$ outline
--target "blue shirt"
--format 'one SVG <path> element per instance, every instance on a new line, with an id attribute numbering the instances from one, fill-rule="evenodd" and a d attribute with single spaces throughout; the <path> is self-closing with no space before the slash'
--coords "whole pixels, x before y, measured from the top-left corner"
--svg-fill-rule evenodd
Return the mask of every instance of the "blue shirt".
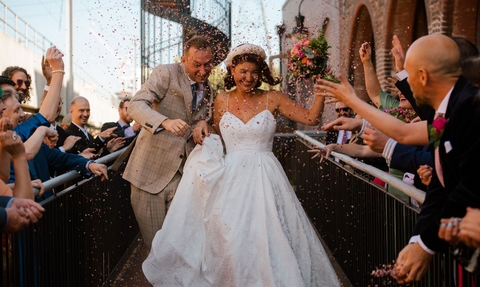
<path id="1" fill-rule="evenodd" d="M 16 132 L 16 134 L 20 136 L 21 140 L 24 142 L 34 133 L 37 128 L 41 126 L 45 126 L 49 127 L 51 125 L 45 117 L 42 114 L 38 113 L 33 116 L 27 121 L 20 124 L 12 130 Z"/>

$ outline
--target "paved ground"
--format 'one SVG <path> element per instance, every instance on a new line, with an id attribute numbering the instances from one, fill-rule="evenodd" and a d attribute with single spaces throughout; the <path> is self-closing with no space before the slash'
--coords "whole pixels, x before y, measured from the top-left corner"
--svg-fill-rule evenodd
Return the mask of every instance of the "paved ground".
<path id="1" fill-rule="evenodd" d="M 131 246 L 132 251 L 131 253 L 122 267 L 114 271 L 110 279 L 105 283 L 104 287 L 152 287 L 144 276 L 141 268 L 141 264 L 147 256 L 149 251 L 143 244 L 140 238 Z M 352 286 L 340 267 L 333 257 L 329 249 L 325 248 L 326 251 L 336 272 L 342 287 L 348 287 Z M 319 237 L 322 243 L 325 247 L 323 240 Z"/>
<path id="2" fill-rule="evenodd" d="M 141 266 L 143 261 L 147 257 L 149 250 L 144 245 L 140 238 L 139 240 L 136 240 L 135 244 L 131 247 L 133 251 L 124 264 L 121 269 L 115 270 L 110 279 L 105 283 L 104 287 L 147 287 L 152 286 L 147 280 L 143 274 Z"/>

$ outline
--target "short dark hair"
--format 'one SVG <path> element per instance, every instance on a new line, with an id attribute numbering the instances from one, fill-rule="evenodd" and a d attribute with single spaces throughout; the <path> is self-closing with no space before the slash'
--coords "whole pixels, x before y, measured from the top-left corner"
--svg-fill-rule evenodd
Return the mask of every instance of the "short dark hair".
<path id="1" fill-rule="evenodd" d="M 22 72 L 26 75 L 28 82 L 29 80 L 31 84 L 32 83 L 32 79 L 30 75 L 24 68 L 17 66 L 9 66 L 2 72 L 1 76 L 10 78 L 11 79 L 12 78 L 14 73 L 18 72 Z M 24 97 L 24 98 L 22 102 L 28 102 L 30 99 L 30 91 L 32 87 L 33 86 L 31 86 L 27 88 L 27 90 L 23 93 Z M 14 84 L 15 87 L 16 83 L 12 81 Z"/>
<path id="2" fill-rule="evenodd" d="M 256 54 L 246 53 L 248 54 L 241 54 L 236 56 L 232 59 L 232 63 L 231 67 L 234 67 L 239 64 L 243 62 L 248 62 L 255 63 L 258 67 L 260 71 L 260 75 L 257 83 L 255 87 L 257 88 L 261 86 L 262 82 L 265 82 L 271 85 L 276 85 L 282 82 L 282 79 L 278 77 L 273 77 L 269 68 L 263 58 Z M 233 76 L 229 67 L 226 75 L 224 79 L 224 84 L 226 89 L 230 89 L 236 86 Z"/>
<path id="3" fill-rule="evenodd" d="M 467 39 L 463 37 L 457 36 L 452 36 L 451 38 L 457 45 L 460 51 L 460 60 L 461 62 L 465 60 L 470 57 L 479 55 L 479 51 L 477 47 L 472 42 Z"/>
<path id="4" fill-rule="evenodd" d="M 480 56 L 474 56 L 466 59 L 461 63 L 462 71 L 463 75 L 475 85 L 479 86 L 480 84 Z"/>
<path id="5" fill-rule="evenodd" d="M 131 101 L 131 97 L 126 97 L 122 99 L 119 104 L 119 108 L 123 108 L 125 102 L 129 102 Z"/>
<path id="6" fill-rule="evenodd" d="M 9 77 L 1 76 L 0 77 L 0 85 L 6 84 L 10 85 L 14 87 L 15 85 L 15 84 Z"/>
<path id="7" fill-rule="evenodd" d="M 191 38 L 184 43 L 184 55 L 186 55 L 188 51 L 191 47 L 194 47 L 198 49 L 202 49 L 205 50 L 209 48 L 213 55 L 214 51 L 213 46 L 212 46 L 210 41 L 203 37 L 199 36 L 195 36 Z"/>

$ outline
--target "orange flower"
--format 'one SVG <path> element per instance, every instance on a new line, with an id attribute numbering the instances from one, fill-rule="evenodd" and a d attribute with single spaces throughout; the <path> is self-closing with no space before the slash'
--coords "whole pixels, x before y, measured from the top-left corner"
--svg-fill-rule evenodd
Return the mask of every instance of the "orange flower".
<path id="1" fill-rule="evenodd" d="M 305 64 L 307 63 L 308 59 L 307 57 L 303 57 L 301 60 L 302 63 Z"/>

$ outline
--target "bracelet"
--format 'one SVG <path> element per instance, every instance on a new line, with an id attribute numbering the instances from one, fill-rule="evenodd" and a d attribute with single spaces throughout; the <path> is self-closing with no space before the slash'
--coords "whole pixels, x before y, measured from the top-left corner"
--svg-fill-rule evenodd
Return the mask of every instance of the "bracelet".
<path id="1" fill-rule="evenodd" d="M 63 70 L 54 70 L 53 69 L 52 74 L 55 73 L 60 73 L 65 74 L 65 71 Z"/>
<path id="2" fill-rule="evenodd" d="M 48 93 L 49 89 L 49 85 L 45 85 L 44 90 L 45 91 L 47 91 Z"/>

